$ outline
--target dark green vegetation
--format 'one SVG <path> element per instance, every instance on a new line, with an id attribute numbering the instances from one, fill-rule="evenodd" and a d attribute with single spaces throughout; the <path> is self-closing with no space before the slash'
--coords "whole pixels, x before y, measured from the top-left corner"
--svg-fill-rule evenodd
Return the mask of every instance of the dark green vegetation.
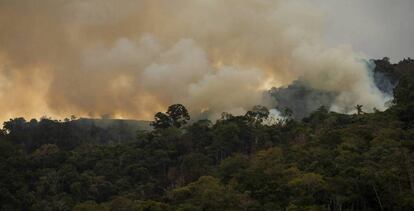
<path id="1" fill-rule="evenodd" d="M 258 106 L 242 116 L 225 115 L 214 124 L 206 119 L 188 124 L 189 117 L 185 108 L 180 105 L 172 105 L 166 113 L 157 113 L 153 125 L 155 130 L 137 132 L 132 136 L 121 123 L 116 127 L 97 127 L 93 124 L 79 124 L 79 120 L 60 122 L 47 119 L 27 122 L 23 119 L 13 119 L 4 124 L 0 142 L 0 202 L 2 210 L 413 210 L 414 203 L 414 60 L 406 60 L 394 65 L 385 60 L 379 60 L 378 70 L 400 81 L 394 90 L 395 96 L 394 105 L 384 112 L 365 113 L 361 111 L 353 115 L 333 113 L 322 107 L 300 122 L 290 118 L 291 112 L 285 112 L 287 119 L 271 127 L 261 123 L 269 115 L 266 108 Z"/>

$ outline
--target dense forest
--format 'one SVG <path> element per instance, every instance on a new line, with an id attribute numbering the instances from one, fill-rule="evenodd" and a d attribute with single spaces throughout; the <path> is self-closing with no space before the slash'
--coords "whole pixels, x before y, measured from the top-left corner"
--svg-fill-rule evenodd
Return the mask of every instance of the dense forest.
<path id="1" fill-rule="evenodd" d="M 103 127 L 92 121 L 73 118 L 60 121 L 47 118 L 27 121 L 22 118 L 12 119 L 4 123 L 0 139 L 0 210 L 183 210 L 335 210 L 414 210 L 414 60 L 406 59 L 396 64 L 391 64 L 388 59 L 376 60 L 375 76 L 378 81 L 386 77 L 392 86 L 394 100 L 386 111 L 377 111 L 365 114 L 363 105 L 355 105 L 357 112 L 348 115 L 331 112 L 322 106 L 303 119 L 297 119 L 289 108 L 285 108 L 282 113 L 283 117 L 273 124 L 264 124 L 270 111 L 262 106 L 256 106 L 240 117 L 225 113 L 215 122 L 204 120 L 192 121 L 185 107 L 179 104 L 171 105 L 165 113 L 160 112 L 155 115 L 151 130 L 139 128 L 131 129 L 131 125 L 121 121 Z M 380 89 L 389 90 L 390 86 L 384 86 Z"/>

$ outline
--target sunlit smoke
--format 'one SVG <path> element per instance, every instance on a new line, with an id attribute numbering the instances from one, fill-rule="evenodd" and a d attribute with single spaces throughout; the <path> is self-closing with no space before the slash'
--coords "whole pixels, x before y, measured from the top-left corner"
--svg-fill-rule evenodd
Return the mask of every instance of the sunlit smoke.
<path id="1" fill-rule="evenodd" d="M 6 0 L 0 2 L 0 79 L 1 119 L 19 116 L 30 118 L 45 115 L 61 118 L 73 114 L 79 116 L 99 116 L 107 114 L 119 118 L 151 119 L 155 111 L 163 111 L 170 104 L 183 103 L 194 116 L 201 112 L 208 113 L 210 118 L 218 118 L 221 112 L 241 114 L 256 104 L 272 107 L 278 104 L 263 95 L 270 87 L 286 85 L 299 78 L 311 87 L 326 91 L 339 93 L 330 109 L 340 112 L 348 112 L 357 104 L 363 104 L 368 111 L 373 108 L 384 109 L 384 104 L 387 99 L 374 85 L 363 61 L 364 56 L 353 51 L 350 46 L 340 46 L 336 48 L 327 48 L 323 40 L 324 18 L 320 10 L 306 0 L 291 1 L 285 0 L 229 1 L 215 0 L 75 0 L 71 1 L 51 0 L 38 1 L 22 0 Z"/>

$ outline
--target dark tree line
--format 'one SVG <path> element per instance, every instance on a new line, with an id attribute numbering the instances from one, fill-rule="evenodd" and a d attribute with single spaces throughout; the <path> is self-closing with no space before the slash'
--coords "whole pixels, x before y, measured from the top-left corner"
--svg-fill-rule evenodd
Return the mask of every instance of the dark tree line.
<path id="1" fill-rule="evenodd" d="M 181 104 L 171 105 L 165 113 L 156 113 L 153 124 L 154 130 L 138 131 L 132 135 L 124 125 L 103 128 L 88 124 L 79 124 L 78 120 L 58 121 L 47 119 L 27 121 L 19 118 L 5 122 L 0 139 L 0 210 L 335 210 L 413 210 L 414 206 L 414 88 L 414 61 L 407 60 L 387 68 L 399 81 L 394 90 L 395 98 L 392 106 L 385 112 L 364 113 L 362 105 L 356 105 L 359 114 L 348 115 L 331 112 L 323 106 L 301 121 L 293 119 L 291 110 L 284 111 L 284 119 L 273 124 L 265 124 L 269 117 L 269 110 L 262 106 L 256 106 L 240 117 L 224 113 L 218 121 L 203 120 L 191 122 L 186 108 Z"/>

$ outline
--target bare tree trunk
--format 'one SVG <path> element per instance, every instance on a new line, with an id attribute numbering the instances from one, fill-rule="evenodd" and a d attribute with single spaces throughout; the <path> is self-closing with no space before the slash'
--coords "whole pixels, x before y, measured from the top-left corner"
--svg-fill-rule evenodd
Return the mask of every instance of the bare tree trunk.
<path id="1" fill-rule="evenodd" d="M 381 200 L 376 189 L 374 184 L 372 184 L 372 186 L 373 188 L 377 199 L 381 210 L 382 211 L 384 210 L 382 204 Z"/>

